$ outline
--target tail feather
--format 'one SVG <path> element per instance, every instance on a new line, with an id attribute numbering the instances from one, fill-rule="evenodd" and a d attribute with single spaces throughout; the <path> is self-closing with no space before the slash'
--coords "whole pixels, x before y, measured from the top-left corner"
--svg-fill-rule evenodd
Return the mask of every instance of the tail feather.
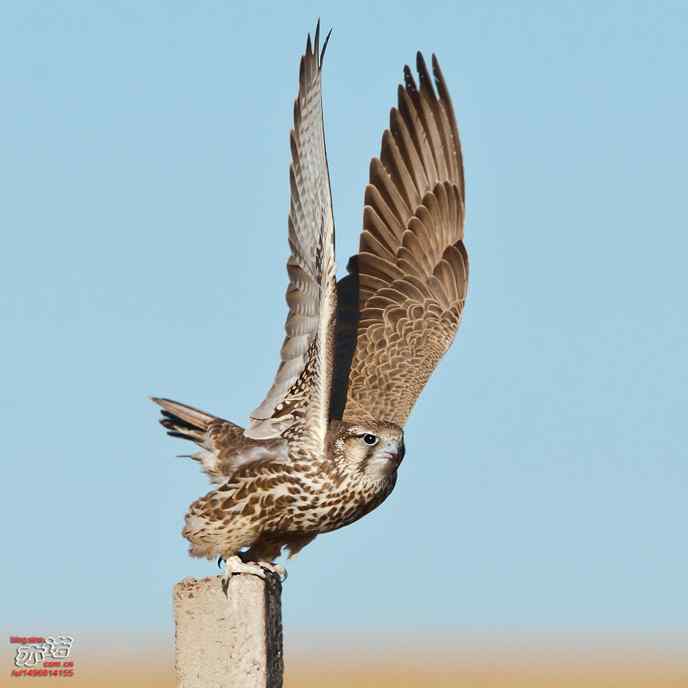
<path id="1" fill-rule="evenodd" d="M 209 476 L 211 482 L 220 483 L 225 482 L 242 462 L 237 450 L 243 439 L 243 428 L 227 420 L 204 412 L 194 407 L 164 398 L 151 397 L 152 401 L 162 408 L 162 416 L 159 422 L 166 430 L 168 435 L 194 442 L 201 449 L 195 453 L 182 455 L 201 463 L 203 471 Z"/>
<path id="2" fill-rule="evenodd" d="M 225 422 L 223 419 L 213 416 L 193 407 L 173 401 L 169 399 L 152 397 L 151 400 L 162 408 L 162 417 L 159 422 L 167 431 L 168 435 L 192 441 L 203 446 L 207 440 L 207 434 L 211 424 L 218 422 Z"/>

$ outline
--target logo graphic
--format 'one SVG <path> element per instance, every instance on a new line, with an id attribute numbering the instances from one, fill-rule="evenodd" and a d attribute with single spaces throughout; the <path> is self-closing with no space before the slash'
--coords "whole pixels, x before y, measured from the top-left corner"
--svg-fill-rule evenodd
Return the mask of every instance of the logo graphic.
<path id="1" fill-rule="evenodd" d="M 75 664 L 71 657 L 71 652 L 74 641 L 72 636 L 64 635 L 44 636 L 10 636 L 9 641 L 11 645 L 17 645 L 14 661 L 15 668 L 11 672 L 11 677 L 73 677 L 75 672 Z"/>

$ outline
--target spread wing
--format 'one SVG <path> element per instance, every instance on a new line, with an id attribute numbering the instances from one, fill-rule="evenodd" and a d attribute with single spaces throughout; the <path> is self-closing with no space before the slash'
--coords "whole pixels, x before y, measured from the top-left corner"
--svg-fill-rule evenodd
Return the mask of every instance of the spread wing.
<path id="1" fill-rule="evenodd" d="M 391 110 L 390 128 L 383 133 L 380 158 L 371 160 L 369 183 L 365 191 L 365 207 L 359 252 L 349 263 L 350 274 L 338 283 L 341 304 L 337 327 L 337 383 L 333 393 L 333 415 L 354 422 L 370 417 L 403 425 L 437 363 L 450 346 L 459 325 L 468 283 L 468 257 L 463 242 L 464 202 L 464 176 L 459 135 L 449 94 L 436 57 L 432 61 L 436 91 L 421 53 L 417 53 L 418 86 L 408 66 L 404 70 L 404 85 L 398 89 L 398 107 Z"/>
<path id="2" fill-rule="evenodd" d="M 290 136 L 292 159 L 290 170 L 291 197 L 288 226 L 288 234 L 291 253 L 287 265 L 289 283 L 286 295 L 289 311 L 285 326 L 286 334 L 281 351 L 281 360 L 274 382 L 265 399 L 251 415 L 250 427 L 244 432 L 249 438 L 262 439 L 281 436 L 291 440 L 302 441 L 314 449 L 323 448 L 328 422 L 334 352 L 334 330 L 336 314 L 336 288 L 334 244 L 334 227 L 324 135 L 321 96 L 321 71 L 328 35 L 320 53 L 318 25 L 313 46 L 309 35 L 305 51 L 300 64 L 299 91 L 294 107 L 294 127 Z"/>

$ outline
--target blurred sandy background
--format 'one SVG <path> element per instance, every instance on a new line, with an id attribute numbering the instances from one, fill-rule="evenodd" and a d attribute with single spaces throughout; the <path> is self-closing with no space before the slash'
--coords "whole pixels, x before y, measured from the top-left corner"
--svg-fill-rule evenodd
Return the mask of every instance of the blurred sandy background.
<path id="1" fill-rule="evenodd" d="M 437 634 L 331 635 L 327 638 L 298 634 L 286 637 L 285 656 L 286 661 L 285 684 L 288 688 L 401 686 L 409 688 L 419 686 L 494 688 L 607 687 L 657 688 L 688 686 L 688 638 L 682 635 L 575 635 L 569 634 L 537 635 L 529 634 L 477 635 Z M 172 639 L 166 647 L 164 638 L 139 635 L 110 637 L 95 635 L 76 639 L 73 654 L 77 673 L 73 679 L 8 679 L 12 658 L 7 654 L 0 686 L 15 687 L 29 680 L 29 685 L 55 685 L 54 681 L 97 688 L 131 687 L 172 688 L 175 684 Z"/>

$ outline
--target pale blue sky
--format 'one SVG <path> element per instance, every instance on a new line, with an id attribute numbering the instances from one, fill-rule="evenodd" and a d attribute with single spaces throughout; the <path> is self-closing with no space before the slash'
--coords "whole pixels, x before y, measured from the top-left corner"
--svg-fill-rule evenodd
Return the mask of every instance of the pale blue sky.
<path id="1" fill-rule="evenodd" d="M 288 628 L 309 630 L 453 627 L 458 630 L 687 630 L 688 610 L 686 360 L 687 232 L 686 211 L 688 12 L 685 2 L 367 3 L 130 2 L 7 2 L 0 9 L 1 388 L 5 560 L 2 569 L 2 620 L 11 632 L 170 629 L 170 587 L 182 576 L 213 574 L 215 564 L 188 559 L 180 531 L 186 505 L 209 489 L 195 465 L 174 457 L 187 447 L 164 436 L 147 394 L 170 396 L 242 422 L 270 385 L 283 333 L 289 134 L 300 52 L 317 16 L 334 29 L 326 60 L 324 92 L 340 266 L 356 246 L 369 160 L 376 153 L 403 67 L 420 49 L 438 54 L 454 100 L 465 149 L 471 289 L 460 334 L 406 426 L 408 454 L 395 493 L 378 511 L 354 525 L 319 539 L 290 564 L 283 605 Z"/>

